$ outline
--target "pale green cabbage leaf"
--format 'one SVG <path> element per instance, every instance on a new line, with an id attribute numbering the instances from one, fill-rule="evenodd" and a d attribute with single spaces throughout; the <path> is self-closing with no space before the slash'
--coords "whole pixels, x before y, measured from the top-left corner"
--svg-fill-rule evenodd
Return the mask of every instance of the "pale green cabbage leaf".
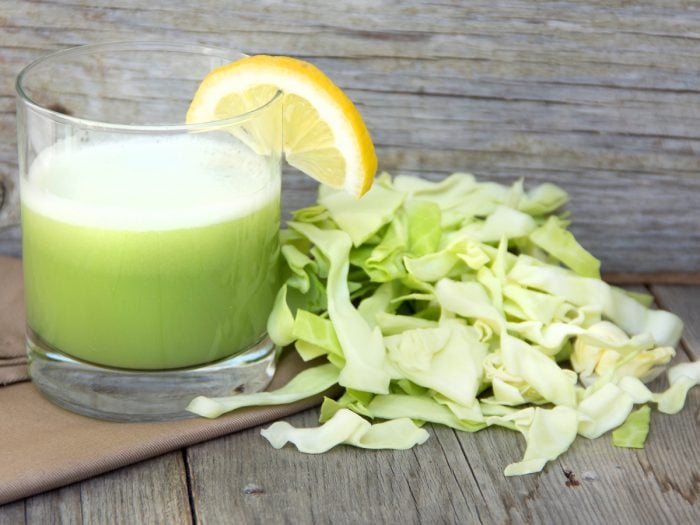
<path id="1" fill-rule="evenodd" d="M 465 407 L 463 413 L 457 415 L 453 409 L 459 410 L 457 403 L 444 405 L 427 395 L 413 395 L 392 394 L 388 395 L 379 395 L 374 397 L 367 407 L 368 413 L 371 417 L 383 419 L 390 419 L 406 417 L 416 420 L 440 424 L 463 431 L 473 432 L 481 429 L 486 426 L 478 404 L 468 409 Z"/>
<path id="2" fill-rule="evenodd" d="M 207 418 L 215 418 L 223 414 L 240 408 L 252 406 L 277 405 L 295 402 L 326 391 L 338 382 L 339 370 L 331 364 L 326 364 L 307 369 L 301 372 L 281 388 L 273 391 L 234 395 L 229 397 L 211 398 L 201 396 L 193 399 L 187 407 L 188 411 Z"/>
<path id="3" fill-rule="evenodd" d="M 563 227 L 560 219 L 555 216 L 550 216 L 544 224 L 530 233 L 530 240 L 539 247 L 583 277 L 588 277 L 600 279 L 600 261 L 582 247 L 571 233 Z"/>
<path id="4" fill-rule="evenodd" d="M 327 282 L 328 314 L 333 324 L 345 358 L 345 365 L 340 372 L 339 384 L 346 387 L 378 393 L 388 393 L 389 376 L 384 367 L 385 354 L 380 331 L 369 326 L 350 301 L 347 279 L 349 267 L 348 255 L 351 244 L 349 236 L 340 230 L 322 230 L 312 225 L 292 222 L 290 226 L 313 242 L 325 255 L 329 261 L 329 269 Z"/>
<path id="5" fill-rule="evenodd" d="M 341 230 L 348 234 L 355 246 L 361 245 L 377 232 L 381 227 L 390 222 L 401 205 L 404 198 L 403 194 L 387 188 L 381 184 L 375 184 L 362 198 L 358 199 L 345 191 L 326 188 L 324 192 L 319 199 L 319 204 L 324 207 Z"/>
<path id="6" fill-rule="evenodd" d="M 341 409 L 328 421 L 321 426 L 314 428 L 295 428 L 287 422 L 280 421 L 261 431 L 262 436 L 266 438 L 275 448 L 281 448 L 288 443 L 294 444 L 300 452 L 312 454 L 323 453 L 341 444 L 346 444 L 361 448 L 374 449 L 407 449 L 425 442 L 429 437 L 429 433 L 416 425 L 409 418 L 401 418 L 372 425 L 360 416 L 347 409 Z"/>
<path id="7" fill-rule="evenodd" d="M 612 433 L 612 439 L 613 443 L 616 447 L 629 448 L 643 448 L 648 435 L 651 415 L 651 409 L 647 404 L 631 412 L 626 421 Z"/>
<path id="8" fill-rule="evenodd" d="M 568 449 L 575 439 L 578 414 L 573 408 L 562 406 L 557 406 L 551 409 L 536 407 L 526 408 L 519 412 L 500 417 L 495 416 L 486 419 L 491 424 L 505 424 L 511 421 L 514 429 L 522 433 L 526 441 L 526 450 L 521 461 L 509 464 L 505 469 L 504 474 L 510 476 L 529 474 L 541 471 L 547 462 L 556 458 Z"/>
<path id="9" fill-rule="evenodd" d="M 509 274 L 509 278 L 521 285 L 562 297 L 567 301 L 577 306 L 590 305 L 598 306 L 606 317 L 628 333 L 638 334 L 647 332 L 653 337 L 656 344 L 673 347 L 678 343 L 683 326 L 681 320 L 674 314 L 661 310 L 652 310 L 642 305 L 623 291 L 597 279 L 579 276 L 569 270 L 546 263 L 525 255 L 520 255 Z"/>

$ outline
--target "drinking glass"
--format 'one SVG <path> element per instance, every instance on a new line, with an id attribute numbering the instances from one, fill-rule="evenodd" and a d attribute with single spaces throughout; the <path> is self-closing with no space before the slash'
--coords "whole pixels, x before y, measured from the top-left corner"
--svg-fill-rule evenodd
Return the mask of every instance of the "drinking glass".
<path id="1" fill-rule="evenodd" d="M 282 135 L 282 104 L 279 92 L 242 114 L 204 123 L 184 124 L 186 111 L 199 83 L 210 70 L 243 56 L 238 53 L 196 46 L 154 42 L 88 45 L 55 53 L 29 64 L 16 79 L 22 239 L 29 365 L 32 381 L 47 398 L 66 408 L 87 415 L 114 420 L 157 420 L 187 417 L 186 404 L 196 395 L 223 396 L 265 389 L 274 372 L 277 349 L 266 335 L 266 323 L 278 286 L 280 174 Z"/>

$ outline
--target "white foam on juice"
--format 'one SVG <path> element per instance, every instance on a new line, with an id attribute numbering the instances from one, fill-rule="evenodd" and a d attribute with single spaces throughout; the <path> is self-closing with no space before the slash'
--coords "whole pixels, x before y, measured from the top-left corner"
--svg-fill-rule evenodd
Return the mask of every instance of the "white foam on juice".
<path id="1" fill-rule="evenodd" d="M 21 197 L 23 204 L 35 212 L 58 221 L 93 227 L 144 231 L 189 228 L 218 223 L 248 215 L 279 198 L 279 170 L 266 158 L 260 157 L 241 144 L 237 144 L 229 137 L 216 138 L 198 135 L 138 137 L 106 142 L 85 143 L 76 138 L 65 139 L 42 151 L 32 163 L 27 177 L 21 181 Z"/>

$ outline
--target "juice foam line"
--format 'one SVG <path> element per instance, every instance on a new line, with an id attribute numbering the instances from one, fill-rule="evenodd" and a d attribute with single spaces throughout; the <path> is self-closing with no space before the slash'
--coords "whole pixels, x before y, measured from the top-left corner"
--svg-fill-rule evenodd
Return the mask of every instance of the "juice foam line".
<path id="1" fill-rule="evenodd" d="M 245 216 L 274 200 L 279 192 L 279 179 L 270 169 L 268 161 L 227 137 L 214 138 L 195 135 L 183 135 L 168 137 L 141 137 L 84 144 L 77 138 L 65 139 L 42 151 L 32 163 L 28 176 L 22 183 L 22 205 L 58 221 L 95 227 L 145 231 L 197 227 Z"/>

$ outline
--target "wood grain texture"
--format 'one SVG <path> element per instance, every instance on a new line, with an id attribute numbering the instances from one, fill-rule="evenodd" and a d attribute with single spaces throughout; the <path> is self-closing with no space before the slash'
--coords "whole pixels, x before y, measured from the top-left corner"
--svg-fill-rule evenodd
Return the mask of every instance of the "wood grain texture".
<path id="1" fill-rule="evenodd" d="M 238 523 L 422 523 L 451 521 L 469 523 L 480 521 L 478 511 L 471 503 L 474 494 L 459 486 L 450 469 L 460 467 L 448 465 L 438 439 L 431 439 L 423 446 L 407 451 L 366 451 L 344 447 L 319 456 L 303 455 L 290 446 L 275 452 L 261 436 L 259 427 L 241 433 L 189 448 L 187 452 L 192 484 L 192 497 L 198 524 L 211 524 L 227 522 Z M 318 410 L 313 409 L 287 419 L 296 426 L 317 426 Z M 443 428 L 431 431 L 448 436 L 452 431 Z"/>
<path id="2" fill-rule="evenodd" d="M 82 484 L 78 483 L 29 498 L 25 500 L 25 515 L 27 524 L 36 523 L 43 523 L 60 525 L 78 523 L 83 523 L 84 521 L 81 497 L 82 493 L 81 486 Z"/>
<path id="3" fill-rule="evenodd" d="M 158 524 L 162 523 L 185 524 L 191 523 L 190 518 L 186 478 L 181 454 L 173 453 L 127 468 L 118 470 L 110 474 L 81 483 L 81 507 L 84 521 L 91 523 L 108 523 L 119 524 L 133 522 Z"/>
<path id="4" fill-rule="evenodd" d="M 248 523 L 554 523 L 620 523 L 624 524 L 695 523 L 700 519 L 700 508 L 697 502 L 700 489 L 698 414 L 700 410 L 700 392 L 695 388 L 682 415 L 665 416 L 655 412 L 652 432 L 644 451 L 613 448 L 609 434 L 592 442 L 581 437 L 563 457 L 547 466 L 543 474 L 506 479 L 502 472 L 505 465 L 520 458 L 525 448 L 516 434 L 495 427 L 475 434 L 458 433 L 446 428 L 430 427 L 431 440 L 409 451 L 366 452 L 344 447 L 319 456 L 304 455 L 289 447 L 274 452 L 256 428 L 187 449 L 195 514 L 199 523 L 243 522 Z M 295 426 L 316 426 L 317 410 L 312 410 L 288 419 Z M 571 469 L 582 485 L 569 488 L 563 469 Z"/>
<path id="5" fill-rule="evenodd" d="M 475 434 L 456 433 L 456 437 L 471 468 L 462 470 L 461 484 L 479 485 L 484 497 L 479 503 L 487 509 L 481 513 L 488 518 L 484 522 L 541 523 L 623 523 L 627 524 L 694 523 L 700 516 L 696 503 L 698 467 L 689 467 L 683 462 L 699 461 L 700 457 L 694 445 L 699 436 L 695 419 L 688 414 L 662 421 L 654 412 L 654 428 L 644 451 L 614 448 L 609 434 L 593 441 L 579 437 L 570 450 L 557 460 L 549 464 L 541 474 L 514 478 L 505 478 L 501 472 L 506 463 L 520 459 L 525 447 L 518 436 L 501 429 L 493 429 Z M 567 486 L 564 468 L 573 472 L 580 486 Z M 700 401 L 696 390 L 686 410 L 697 411 Z M 682 493 L 675 493 L 669 489 L 669 482 L 674 483 Z M 668 452 L 668 436 L 672 438 L 674 453 Z M 658 472 L 658 478 L 651 472 Z"/>
<path id="6" fill-rule="evenodd" d="M 25 525 L 25 501 L 18 501 L 13 503 L 2 506 L 0 506 L 0 525 Z"/>
<path id="7" fill-rule="evenodd" d="M 441 176 L 458 169 L 508 183 L 522 176 L 533 182 L 556 181 L 571 193 L 575 232 L 587 247 L 603 259 L 605 270 L 613 272 L 699 271 L 700 267 L 700 208 L 696 204 L 700 195 L 700 45 L 700 10 L 694 2 L 652 1 L 572 2 L 530 3 L 513 0 L 464 2 L 415 0 L 408 2 L 354 0 L 340 3 L 270 0 L 255 2 L 207 0 L 196 5 L 165 1 L 0 1 L 0 173 L 16 174 L 13 78 L 26 62 L 50 50 L 83 43 L 123 39 L 172 39 L 240 49 L 250 53 L 289 54 L 310 59 L 324 69 L 355 100 L 366 119 L 377 146 L 381 169 Z M 296 173 L 288 183 L 298 191 L 284 202 L 289 209 L 312 201 L 315 184 Z M 17 253 L 17 239 L 0 243 L 0 250 Z M 13 190 L 10 200 L 16 209 L 17 197 Z"/>
<path id="8" fill-rule="evenodd" d="M 182 454 L 175 452 L 72 485 L 32 497 L 22 501 L 0 507 L 0 524 L 13 525 L 23 523 L 27 525 L 60 524 L 73 524 L 77 523 L 106 525 L 131 523 L 148 524 L 192 524 L 184 464 Z"/>
<path id="9" fill-rule="evenodd" d="M 682 342 L 685 349 L 692 360 L 700 360 L 700 286 L 660 285 L 652 285 L 651 290 L 657 302 L 665 309 L 670 310 L 678 314 L 683 320 L 685 324 Z"/>
<path id="10" fill-rule="evenodd" d="M 656 272 L 652 273 L 606 273 L 602 274 L 602 279 L 611 284 L 620 285 L 642 284 L 647 283 L 666 285 L 700 285 L 700 273 L 682 272 Z"/>
<path id="11" fill-rule="evenodd" d="M 21 252 L 21 235 L 19 227 L 15 226 L 15 227 L 0 228 L 0 255 L 20 256 Z"/>
<path id="12" fill-rule="evenodd" d="M 342 447 L 320 456 L 303 455 L 290 446 L 274 451 L 255 428 L 189 448 L 184 456 L 175 453 L 0 508 L 0 524 L 67 523 L 121 523 L 136 520 L 147 523 L 191 523 L 193 516 L 197 523 L 362 523 L 366 522 L 441 523 L 619 523 L 625 525 L 668 523 L 695 524 L 700 518 L 700 388 L 691 389 L 684 411 L 672 417 L 653 411 L 651 432 L 644 450 L 619 449 L 612 446 L 609 434 L 593 441 L 579 437 L 571 449 L 537 475 L 507 478 L 502 473 L 504 466 L 520 458 L 525 446 L 518 434 L 494 427 L 475 434 L 459 433 L 446 428 L 428 426 L 432 437 L 423 445 L 408 451 L 366 451 Z M 700 355 L 700 339 L 697 332 L 698 287 L 655 286 L 652 290 L 662 306 L 678 313 L 688 325 L 683 339 L 688 352 L 679 352 L 675 363 Z M 318 412 L 315 408 L 288 419 L 296 426 L 316 426 Z M 565 470 L 572 471 L 580 485 L 568 486 Z M 664 377 L 650 385 L 656 392 L 666 387 Z"/>

